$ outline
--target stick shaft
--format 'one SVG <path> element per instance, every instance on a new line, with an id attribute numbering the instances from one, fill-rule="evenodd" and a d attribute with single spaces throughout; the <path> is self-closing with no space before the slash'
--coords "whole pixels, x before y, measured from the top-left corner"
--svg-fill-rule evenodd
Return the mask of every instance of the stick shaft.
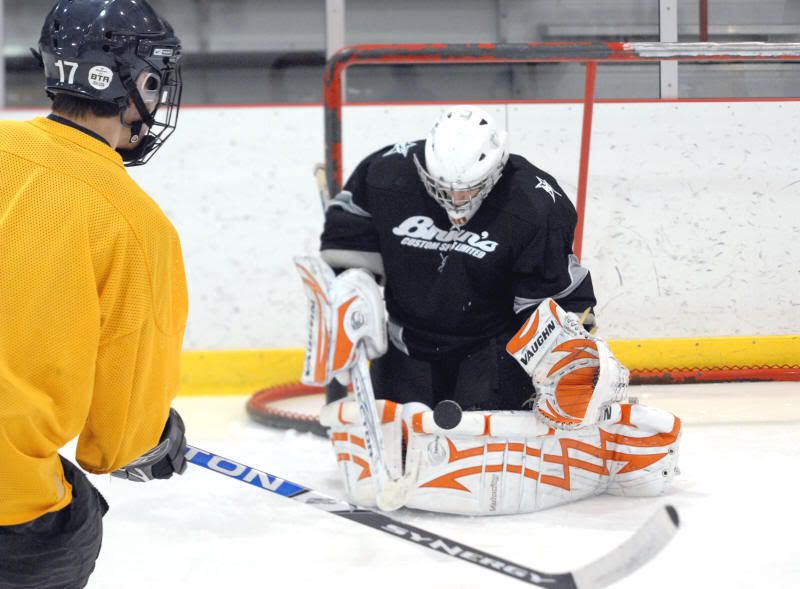
<path id="1" fill-rule="evenodd" d="M 544 573 L 515 563 L 503 558 L 474 548 L 415 526 L 409 525 L 381 513 L 361 508 L 318 492 L 298 484 L 193 446 L 187 446 L 186 459 L 193 464 L 290 499 L 297 501 L 424 547 L 480 566 L 485 569 L 511 577 L 532 585 L 556 589 L 577 589 L 571 573 L 555 574 Z"/>
<path id="2" fill-rule="evenodd" d="M 365 441 L 374 475 L 378 483 L 379 491 L 381 493 L 389 476 L 383 456 L 383 438 L 381 430 L 381 420 L 377 413 L 374 393 L 371 382 L 366 354 L 363 344 L 359 343 L 357 349 L 358 359 L 351 372 L 355 398 L 357 402 L 365 432 Z"/>

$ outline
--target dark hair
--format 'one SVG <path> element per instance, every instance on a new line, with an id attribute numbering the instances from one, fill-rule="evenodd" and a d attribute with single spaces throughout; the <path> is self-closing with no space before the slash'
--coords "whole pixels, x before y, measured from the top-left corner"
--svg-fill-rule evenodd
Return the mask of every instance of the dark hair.
<path id="1" fill-rule="evenodd" d="M 53 112 L 69 117 L 80 118 L 90 115 L 101 117 L 115 117 L 119 115 L 119 109 L 116 104 L 83 98 L 67 94 L 58 93 L 54 95 L 52 107 Z"/>

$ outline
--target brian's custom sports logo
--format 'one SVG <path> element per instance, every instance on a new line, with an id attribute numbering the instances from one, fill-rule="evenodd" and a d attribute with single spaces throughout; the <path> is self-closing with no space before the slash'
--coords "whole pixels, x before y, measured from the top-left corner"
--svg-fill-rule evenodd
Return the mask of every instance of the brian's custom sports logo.
<path id="1" fill-rule="evenodd" d="M 488 240 L 489 234 L 485 230 L 479 234 L 464 230 L 453 229 L 443 230 L 437 227 L 431 218 L 424 216 L 414 216 L 407 219 L 392 230 L 393 234 L 402 237 L 401 245 L 440 252 L 456 251 L 478 258 L 484 258 L 487 254 L 495 251 L 498 246 L 498 242 Z"/>

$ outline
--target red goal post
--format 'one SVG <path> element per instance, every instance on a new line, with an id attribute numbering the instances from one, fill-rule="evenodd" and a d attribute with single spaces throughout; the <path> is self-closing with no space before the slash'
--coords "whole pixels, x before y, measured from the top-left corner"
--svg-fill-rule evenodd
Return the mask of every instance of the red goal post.
<path id="1" fill-rule="evenodd" d="M 573 251 L 580 257 L 582 253 L 593 114 L 598 63 L 619 63 L 671 61 L 688 62 L 800 62 L 800 43 L 635 43 L 553 42 L 521 44 L 403 44 L 357 45 L 344 48 L 329 60 L 325 71 L 323 95 L 324 101 L 326 177 L 330 194 L 339 193 L 343 183 L 343 136 L 342 132 L 343 74 L 352 65 L 423 64 L 585 63 L 585 82 L 576 206 L 579 218 Z M 800 380 L 800 334 L 790 336 L 683 339 L 626 340 L 611 343 L 615 351 L 630 368 L 634 379 L 653 382 L 685 382 L 727 380 Z"/>

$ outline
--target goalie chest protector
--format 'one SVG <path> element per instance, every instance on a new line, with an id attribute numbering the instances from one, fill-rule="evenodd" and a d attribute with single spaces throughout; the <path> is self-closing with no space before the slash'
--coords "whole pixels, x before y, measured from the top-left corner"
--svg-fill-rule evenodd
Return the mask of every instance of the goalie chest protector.
<path id="1" fill-rule="evenodd" d="M 571 286 L 570 262 L 577 212 L 555 179 L 518 155 L 511 155 L 501 178 L 472 218 L 463 226 L 453 228 L 444 209 L 427 194 L 414 166 L 415 155 L 424 164 L 424 141 L 385 147 L 362 161 L 327 211 L 321 249 L 352 250 L 381 253 L 385 270 L 385 298 L 391 322 L 403 328 L 402 339 L 412 356 L 423 357 L 464 350 L 497 335 L 515 330 L 521 322 L 514 309 L 525 301 L 536 301 L 563 291 Z M 595 302 L 589 287 L 589 297 L 575 304 L 582 310 Z"/>

